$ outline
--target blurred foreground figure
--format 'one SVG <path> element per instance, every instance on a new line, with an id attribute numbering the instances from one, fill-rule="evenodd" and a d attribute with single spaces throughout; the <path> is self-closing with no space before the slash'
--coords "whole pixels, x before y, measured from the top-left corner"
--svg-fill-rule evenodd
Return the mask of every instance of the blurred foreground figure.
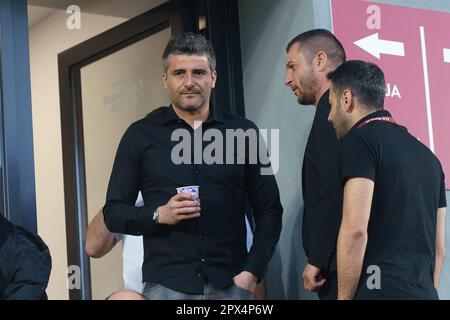
<path id="1" fill-rule="evenodd" d="M 20 227 L 13 225 L 0 214 L 0 299 L 5 300 L 46 300 L 47 296 L 45 290 L 48 284 L 51 270 L 51 258 L 49 250 L 40 237 L 33 234 Z"/>

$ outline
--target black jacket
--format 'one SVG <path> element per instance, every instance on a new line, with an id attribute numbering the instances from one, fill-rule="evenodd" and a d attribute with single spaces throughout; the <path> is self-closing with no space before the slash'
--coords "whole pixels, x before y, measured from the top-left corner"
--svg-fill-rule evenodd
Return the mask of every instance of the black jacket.
<path id="1" fill-rule="evenodd" d="M 49 279 L 51 268 L 51 256 L 48 248 L 39 236 L 34 235 L 24 229 L 12 224 L 0 214 L 0 300 L 42 300 L 47 298 L 45 291 Z"/>
<path id="2" fill-rule="evenodd" d="M 333 125 L 328 120 L 328 115 L 330 111 L 329 98 L 329 92 L 326 92 L 321 98 L 318 104 L 315 116 L 306 147 L 303 164 L 302 179 L 304 206 L 303 226 L 302 235 L 305 252 L 309 263 L 324 270 L 336 270 L 336 263 L 335 256 L 337 239 L 342 215 L 342 189 L 340 181 L 340 143 L 337 138 Z"/>

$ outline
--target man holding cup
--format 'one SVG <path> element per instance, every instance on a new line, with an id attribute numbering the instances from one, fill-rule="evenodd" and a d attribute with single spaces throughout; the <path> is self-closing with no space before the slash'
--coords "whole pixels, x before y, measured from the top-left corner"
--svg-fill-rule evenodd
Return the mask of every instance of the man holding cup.
<path id="1" fill-rule="evenodd" d="M 163 56 L 163 82 L 171 100 L 171 106 L 157 109 L 145 118 L 131 125 L 125 133 L 118 148 L 108 189 L 107 200 L 103 210 L 106 225 L 111 232 L 144 236 L 144 262 L 142 267 L 145 296 L 150 299 L 251 299 L 258 282 L 262 280 L 280 235 L 282 212 L 278 188 L 273 174 L 261 174 L 270 168 L 270 162 L 261 161 L 260 155 L 267 154 L 258 135 L 256 140 L 245 140 L 245 146 L 229 147 L 228 142 L 214 153 L 215 161 L 198 161 L 197 157 L 210 147 L 204 137 L 196 140 L 203 130 L 224 137 L 230 130 L 246 132 L 259 130 L 251 121 L 220 112 L 210 105 L 210 94 L 216 83 L 215 57 L 212 45 L 202 36 L 189 33 L 175 36 L 169 41 Z M 246 246 L 246 229 L 245 214 L 247 201 L 251 206 L 255 224 L 253 244 L 248 253 Z M 194 140 L 194 149 L 186 148 L 179 154 L 183 161 L 176 160 L 177 134 Z M 145 205 L 139 209 L 133 205 L 139 190 L 143 196 Z M 257 150 L 257 162 L 251 162 L 250 149 Z M 228 163 L 230 153 L 236 162 Z M 227 153 L 226 163 L 219 156 Z M 258 149 L 251 148 L 253 143 L 258 143 Z"/>

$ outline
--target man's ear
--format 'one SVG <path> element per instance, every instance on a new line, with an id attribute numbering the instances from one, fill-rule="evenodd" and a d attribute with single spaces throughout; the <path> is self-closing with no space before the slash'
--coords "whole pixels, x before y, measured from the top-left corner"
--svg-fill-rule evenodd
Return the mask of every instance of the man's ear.
<path id="1" fill-rule="evenodd" d="M 328 58 L 326 53 L 322 51 L 320 51 L 315 55 L 314 60 L 314 62 L 318 72 L 323 72 L 325 71 L 327 66 Z"/>
<path id="2" fill-rule="evenodd" d="M 350 113 L 353 111 L 354 105 L 354 97 L 352 93 L 349 89 L 345 89 L 342 94 L 341 97 L 341 104 L 345 112 Z"/>
<path id="3" fill-rule="evenodd" d="M 162 75 L 163 82 L 165 90 L 166 88 L 167 90 L 167 74 L 165 71 Z"/>

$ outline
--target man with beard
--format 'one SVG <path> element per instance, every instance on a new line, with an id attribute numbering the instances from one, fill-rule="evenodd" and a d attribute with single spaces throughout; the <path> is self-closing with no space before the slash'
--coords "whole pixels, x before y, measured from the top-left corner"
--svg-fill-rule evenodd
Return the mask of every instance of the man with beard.
<path id="1" fill-rule="evenodd" d="M 172 135 L 175 131 L 189 136 L 194 145 L 193 150 L 183 150 L 183 158 L 196 159 L 194 134 L 213 129 L 224 137 L 229 130 L 259 130 L 251 121 L 220 112 L 210 106 L 210 93 L 216 82 L 216 61 L 212 45 L 202 36 L 190 33 L 175 36 L 169 41 L 163 56 L 163 81 L 171 100 L 171 106 L 158 109 L 145 118 L 131 125 L 122 138 L 116 156 L 108 189 L 107 200 L 103 210 L 105 224 L 111 232 L 144 236 L 144 262 L 142 267 L 145 296 L 150 299 L 251 299 L 257 283 L 262 280 L 280 235 L 282 212 L 278 188 L 273 174 L 262 175 L 262 169 L 270 169 L 270 164 L 264 165 L 260 158 L 254 164 L 247 161 L 249 155 L 245 154 L 245 163 L 225 164 L 221 161 L 210 164 L 195 161 L 176 163 L 172 153 L 176 144 Z M 245 211 L 247 198 L 252 208 L 256 226 L 251 250 L 247 253 Z M 177 188 L 184 186 L 200 186 L 199 198 L 188 193 L 177 194 Z M 145 206 L 138 208 L 133 205 L 140 189 L 142 194 Z M 235 155 L 234 150 L 224 149 L 225 153 Z M 203 152 L 207 145 L 203 144 L 198 152 Z"/>
<path id="2" fill-rule="evenodd" d="M 446 201 L 444 176 L 440 162 L 431 151 L 403 127 L 397 124 L 389 112 L 383 109 L 386 86 L 383 71 L 374 64 L 361 61 L 348 61 L 328 75 L 332 83 L 330 94 L 331 111 L 329 117 L 336 130 L 337 137 L 342 140 L 341 180 L 344 187 L 343 214 L 338 240 L 337 252 L 338 276 L 338 299 L 437 299 L 439 276 L 445 253 L 445 221 Z"/>
<path id="3" fill-rule="evenodd" d="M 330 109 L 328 99 L 330 86 L 326 75 L 345 61 L 345 52 L 341 44 L 331 32 L 323 29 L 314 29 L 301 34 L 291 40 L 287 47 L 288 54 L 286 68 L 285 84 L 290 87 L 301 105 L 316 105 L 316 112 L 304 155 L 302 173 L 302 185 L 304 205 L 302 235 L 303 245 L 308 261 L 303 273 L 304 284 L 305 290 L 317 292 L 320 299 L 337 299 L 337 294 L 335 249 L 342 212 L 342 192 L 339 177 L 339 144 L 332 125 L 327 119 Z"/>

